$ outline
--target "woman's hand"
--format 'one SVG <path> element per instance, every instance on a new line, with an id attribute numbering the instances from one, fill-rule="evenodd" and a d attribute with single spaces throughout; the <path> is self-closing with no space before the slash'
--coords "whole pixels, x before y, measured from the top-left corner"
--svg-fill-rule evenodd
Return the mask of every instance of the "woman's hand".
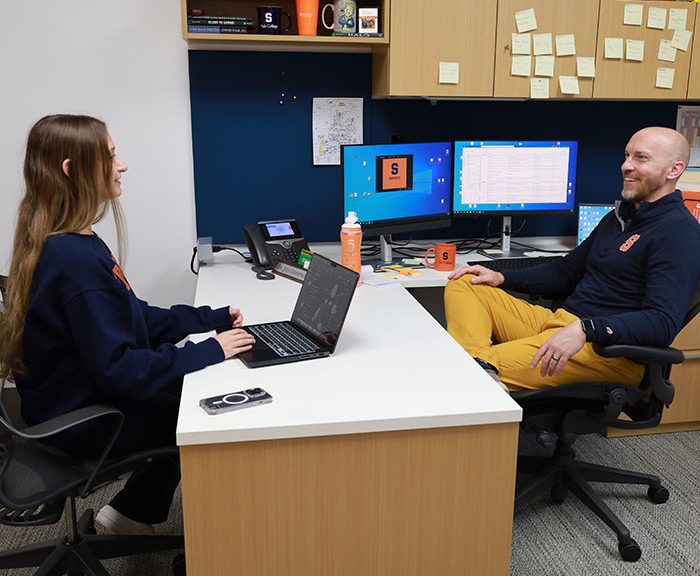
<path id="1" fill-rule="evenodd" d="M 232 325 L 235 329 L 243 325 L 243 316 L 240 309 L 231 307 L 229 309 L 230 318 L 231 317 Z"/>
<path id="2" fill-rule="evenodd" d="M 231 358 L 243 352 L 250 350 L 255 342 L 255 338 L 245 330 L 238 328 L 223 332 L 214 336 L 221 347 L 224 353 L 226 359 Z"/>

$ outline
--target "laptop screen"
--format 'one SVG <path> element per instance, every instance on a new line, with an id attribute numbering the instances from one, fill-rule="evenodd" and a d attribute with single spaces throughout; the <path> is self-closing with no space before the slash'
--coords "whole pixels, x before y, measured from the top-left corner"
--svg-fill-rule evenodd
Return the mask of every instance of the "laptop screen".
<path id="1" fill-rule="evenodd" d="M 578 227 L 577 244 L 581 244 L 590 234 L 604 216 L 614 209 L 614 204 L 579 204 L 578 209 Z"/>
<path id="2" fill-rule="evenodd" d="M 317 254 L 314 254 L 292 315 L 292 322 L 300 326 L 327 344 L 332 352 L 336 344 L 356 287 L 359 277 L 357 273 Z"/>

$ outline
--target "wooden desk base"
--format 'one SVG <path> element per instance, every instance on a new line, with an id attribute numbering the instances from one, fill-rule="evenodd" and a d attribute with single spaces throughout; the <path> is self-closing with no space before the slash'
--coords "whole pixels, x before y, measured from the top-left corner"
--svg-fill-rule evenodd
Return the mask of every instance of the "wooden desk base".
<path id="1" fill-rule="evenodd" d="M 181 446 L 181 456 L 187 571 L 189 576 L 422 576 L 505 575 L 509 573 L 517 448 L 518 423 L 221 444 Z"/>

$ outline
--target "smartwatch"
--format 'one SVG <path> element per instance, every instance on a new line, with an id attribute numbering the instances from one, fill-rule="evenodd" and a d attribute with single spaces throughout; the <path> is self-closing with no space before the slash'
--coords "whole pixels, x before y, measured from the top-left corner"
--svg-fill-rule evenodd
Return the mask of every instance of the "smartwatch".
<path id="1" fill-rule="evenodd" d="M 581 318 L 581 327 L 586 337 L 586 342 L 592 342 L 595 335 L 595 326 L 593 320 L 590 318 Z"/>

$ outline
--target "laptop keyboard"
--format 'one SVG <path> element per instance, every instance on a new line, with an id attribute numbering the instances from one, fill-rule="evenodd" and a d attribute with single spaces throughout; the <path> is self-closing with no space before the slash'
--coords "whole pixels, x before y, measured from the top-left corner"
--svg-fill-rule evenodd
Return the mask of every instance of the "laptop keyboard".
<path id="1" fill-rule="evenodd" d="M 274 324 L 250 326 L 248 330 L 264 342 L 281 357 L 313 352 L 320 349 L 315 343 L 287 324 Z"/>

